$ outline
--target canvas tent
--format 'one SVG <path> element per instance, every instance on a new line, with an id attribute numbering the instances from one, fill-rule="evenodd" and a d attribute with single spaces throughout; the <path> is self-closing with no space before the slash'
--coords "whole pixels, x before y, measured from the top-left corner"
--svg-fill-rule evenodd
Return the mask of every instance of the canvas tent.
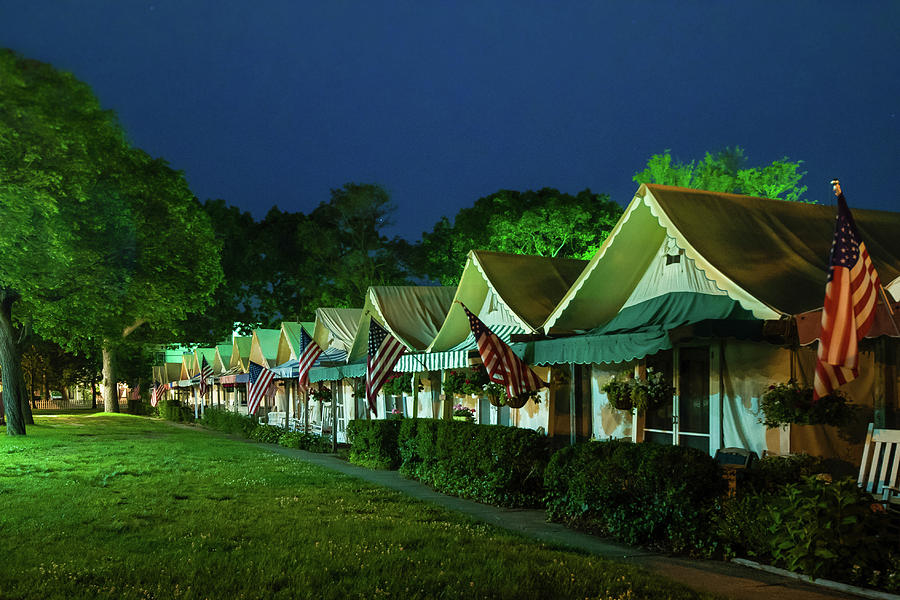
<path id="1" fill-rule="evenodd" d="M 465 367 L 468 363 L 467 352 L 475 347 L 468 320 L 459 302 L 463 303 L 507 343 L 513 333 L 533 333 L 539 330 L 547 315 L 584 269 L 586 261 L 473 250 L 469 254 L 451 305 L 445 320 L 424 353 L 402 357 L 396 370 L 401 371 L 439 370 Z"/>
<path id="2" fill-rule="evenodd" d="M 796 314 L 821 307 L 835 215 L 831 207 L 643 184 L 608 239 L 544 324 L 547 332 L 577 332 L 583 335 L 535 342 L 515 348 L 537 364 L 581 364 L 589 366 L 594 437 L 622 437 L 690 444 L 713 452 L 721 446 L 739 446 L 759 452 L 811 451 L 853 460 L 853 450 L 822 431 L 767 431 L 759 422 L 759 397 L 769 384 L 793 378 L 811 383 L 815 360 L 814 348 L 799 346 L 793 326 Z M 613 372 L 632 367 L 636 360 L 669 372 L 679 392 L 673 404 L 641 419 L 630 419 L 608 406 L 598 388 Z M 893 288 L 900 272 L 900 214 L 856 209 L 854 216 L 881 278 Z M 854 400 L 869 407 L 897 405 L 896 390 L 875 387 L 876 374 L 896 368 L 896 360 L 863 345 L 860 378 L 845 387 Z"/>

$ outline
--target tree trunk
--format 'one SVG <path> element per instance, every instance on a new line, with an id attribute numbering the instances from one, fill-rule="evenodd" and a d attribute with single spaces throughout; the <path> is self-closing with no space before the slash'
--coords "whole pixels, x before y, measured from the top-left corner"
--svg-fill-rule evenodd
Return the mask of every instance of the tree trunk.
<path id="1" fill-rule="evenodd" d="M 22 417 L 25 424 L 28 425 L 34 425 L 33 413 L 31 405 L 25 397 L 24 392 L 26 388 L 24 379 L 24 375 L 20 370 L 20 390 L 22 391 L 21 400 Z"/>
<path id="2" fill-rule="evenodd" d="M 117 385 L 114 369 L 115 352 L 109 340 L 104 338 L 102 352 L 102 364 L 104 400 L 105 402 L 104 411 L 109 412 L 116 413 L 120 412 Z"/>
<path id="3" fill-rule="evenodd" d="M 91 383 L 91 407 L 94 411 L 97 407 L 96 396 L 96 380 L 92 378 Z"/>
<path id="4" fill-rule="evenodd" d="M 23 381 L 20 358 L 14 335 L 15 331 L 12 324 L 11 311 L 13 303 L 18 299 L 18 295 L 6 289 L 0 289 L 0 371 L 4 382 L 3 401 L 8 435 L 25 435 L 26 431 L 22 411 L 24 391 L 20 383 Z"/>

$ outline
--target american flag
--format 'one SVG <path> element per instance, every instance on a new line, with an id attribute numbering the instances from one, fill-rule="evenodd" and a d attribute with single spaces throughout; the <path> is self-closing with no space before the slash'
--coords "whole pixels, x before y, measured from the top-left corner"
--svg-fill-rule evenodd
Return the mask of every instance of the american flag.
<path id="1" fill-rule="evenodd" d="M 309 386 L 309 371 L 317 359 L 323 352 L 322 348 L 313 340 L 309 336 L 306 331 L 301 329 L 301 348 L 303 348 L 298 360 L 299 380 L 299 385 L 302 390 Z"/>
<path id="2" fill-rule="evenodd" d="M 877 296 L 881 284 L 840 188 L 836 185 L 838 209 L 823 308 L 813 395 L 814 401 L 830 393 L 836 388 L 858 376 L 858 343 L 870 329 L 874 319 Z"/>
<path id="3" fill-rule="evenodd" d="M 211 367 L 204 356 L 202 359 L 202 365 L 200 371 L 199 393 L 201 397 L 205 396 L 209 388 L 208 379 L 212 378 L 213 374 Z"/>
<path id="4" fill-rule="evenodd" d="M 132 388 L 129 394 L 129 400 L 139 400 L 140 398 L 140 382 L 133 388 Z"/>
<path id="5" fill-rule="evenodd" d="M 535 391 L 546 385 L 513 351 L 476 316 L 460 303 L 465 311 L 483 363 L 490 379 L 505 386 L 508 397 L 512 398 L 518 397 L 527 392 Z"/>
<path id="6" fill-rule="evenodd" d="M 165 392 L 169 389 L 169 384 L 161 384 L 156 380 L 151 396 L 151 405 L 156 407 L 161 399 L 165 396 Z"/>
<path id="7" fill-rule="evenodd" d="M 376 402 L 378 393 L 391 374 L 394 367 L 405 351 L 405 346 L 398 339 L 391 335 L 379 324 L 375 320 L 370 318 L 366 380 L 366 395 L 369 407 L 373 414 L 377 417 Z"/>
<path id="8" fill-rule="evenodd" d="M 254 415 L 263 397 L 269 394 L 275 376 L 274 372 L 263 366 L 251 361 L 249 368 L 248 395 L 248 414 Z"/>

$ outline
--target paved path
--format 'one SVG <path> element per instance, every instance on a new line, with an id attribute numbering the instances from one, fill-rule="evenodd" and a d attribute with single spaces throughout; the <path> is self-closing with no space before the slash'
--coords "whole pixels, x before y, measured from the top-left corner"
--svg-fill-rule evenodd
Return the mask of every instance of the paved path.
<path id="1" fill-rule="evenodd" d="M 274 452 L 292 457 L 399 491 L 410 496 L 469 516 L 475 520 L 492 524 L 516 533 L 552 544 L 634 564 L 686 585 L 695 590 L 714 593 L 728 598 L 760 600 L 801 600 L 847 598 L 858 598 L 848 594 L 727 562 L 674 558 L 615 543 L 605 539 L 574 531 L 559 524 L 548 523 L 544 510 L 506 509 L 441 494 L 417 481 L 406 478 L 395 471 L 372 470 L 351 464 L 333 455 L 319 454 L 268 444 L 260 445 Z"/>

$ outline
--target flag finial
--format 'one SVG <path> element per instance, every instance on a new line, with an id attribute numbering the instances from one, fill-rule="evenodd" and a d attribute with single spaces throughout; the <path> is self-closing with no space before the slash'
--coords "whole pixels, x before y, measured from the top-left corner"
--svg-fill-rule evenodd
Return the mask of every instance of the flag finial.
<path id="1" fill-rule="evenodd" d="M 838 179 L 831 179 L 831 184 L 833 188 L 834 193 L 836 197 L 841 195 L 842 191 L 841 190 L 840 183 Z"/>

